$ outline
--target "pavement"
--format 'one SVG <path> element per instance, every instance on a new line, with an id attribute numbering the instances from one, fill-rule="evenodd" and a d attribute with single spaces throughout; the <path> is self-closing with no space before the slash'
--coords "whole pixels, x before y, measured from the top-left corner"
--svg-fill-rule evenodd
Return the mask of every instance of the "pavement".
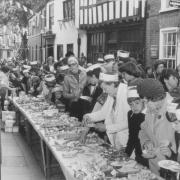
<path id="1" fill-rule="evenodd" d="M 1 180 L 44 180 L 46 179 L 43 174 L 43 173 L 34 157 L 32 152 L 28 146 L 25 141 L 19 133 L 5 133 L 1 130 L 2 148 L 2 163 L 1 172 L 2 172 L 1 176 Z"/>

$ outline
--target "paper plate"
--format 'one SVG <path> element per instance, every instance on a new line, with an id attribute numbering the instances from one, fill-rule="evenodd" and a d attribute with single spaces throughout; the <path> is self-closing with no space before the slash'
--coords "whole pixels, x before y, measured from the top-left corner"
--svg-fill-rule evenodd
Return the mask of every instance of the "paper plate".
<path id="1" fill-rule="evenodd" d="M 113 161 L 111 164 L 111 166 L 119 168 L 123 166 L 123 163 L 118 161 Z"/>
<path id="2" fill-rule="evenodd" d="M 140 170 L 136 168 L 128 167 L 124 167 L 118 170 L 118 171 L 122 173 L 134 174 L 139 172 Z"/>
<path id="3" fill-rule="evenodd" d="M 71 158 L 75 157 L 78 153 L 78 151 L 76 150 L 68 152 L 62 154 L 63 157 L 66 158 Z"/>
<path id="4" fill-rule="evenodd" d="M 163 160 L 158 162 L 159 167 L 170 170 L 174 169 L 175 167 L 179 167 L 180 165 L 178 162 L 170 160 Z"/>

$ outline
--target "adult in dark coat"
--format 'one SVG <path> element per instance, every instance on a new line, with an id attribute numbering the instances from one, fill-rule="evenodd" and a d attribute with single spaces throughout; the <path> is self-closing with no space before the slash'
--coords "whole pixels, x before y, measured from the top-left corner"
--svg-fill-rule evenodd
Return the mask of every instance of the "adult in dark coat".
<path id="1" fill-rule="evenodd" d="M 132 112 L 132 110 L 128 112 L 128 121 L 129 133 L 129 137 L 127 145 L 125 152 L 126 152 L 128 156 L 132 156 L 131 155 L 135 150 L 135 160 L 141 164 L 145 166 L 148 166 L 148 162 L 147 159 L 143 158 L 142 155 L 142 151 L 139 138 L 138 135 L 139 135 L 140 127 L 141 123 L 145 120 L 145 114 L 141 113 L 136 114 Z"/>
<path id="2" fill-rule="evenodd" d="M 99 75 L 101 70 L 99 69 L 101 68 L 97 68 L 91 71 L 87 72 L 88 82 L 88 83 L 85 87 L 82 94 L 83 94 L 83 96 L 91 97 L 89 99 L 89 101 L 85 101 L 87 102 L 83 104 L 85 105 L 84 107 L 84 112 L 85 114 L 91 112 L 93 110 L 94 106 L 97 101 L 98 97 L 102 94 L 103 91 L 99 84 Z"/>

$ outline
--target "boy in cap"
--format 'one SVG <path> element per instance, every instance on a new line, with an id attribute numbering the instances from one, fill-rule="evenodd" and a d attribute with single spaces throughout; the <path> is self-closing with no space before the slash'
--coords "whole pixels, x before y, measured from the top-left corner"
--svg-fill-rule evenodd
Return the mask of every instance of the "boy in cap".
<path id="1" fill-rule="evenodd" d="M 145 110 L 144 101 L 140 98 L 138 93 L 137 92 L 137 86 L 129 86 L 128 89 L 128 98 L 127 100 L 129 105 L 131 109 L 128 113 L 128 120 L 129 136 L 127 144 L 125 151 L 128 156 L 130 157 L 134 155 L 133 152 L 135 153 L 135 160 L 139 163 L 143 165 L 148 167 L 148 160 L 142 157 L 142 151 L 139 138 L 138 136 L 139 136 L 140 127 L 141 123 L 145 120 L 145 116 L 144 112 Z"/>
<path id="2" fill-rule="evenodd" d="M 104 62 L 101 67 L 101 71 L 104 73 L 109 73 L 109 74 L 113 72 L 113 67 L 115 60 L 114 54 L 108 54 L 104 56 Z"/>
<path id="3" fill-rule="evenodd" d="M 119 79 L 117 74 L 113 75 L 101 73 L 100 76 L 100 80 L 102 81 L 102 85 L 101 85 L 104 90 L 108 95 L 108 97 L 105 103 L 99 111 L 93 112 L 85 115 L 84 118 L 84 124 L 88 126 L 88 123 L 98 123 L 94 126 L 97 130 L 98 130 L 102 132 L 106 132 L 110 142 L 116 149 L 120 149 L 123 145 L 125 147 L 127 142 L 128 136 L 127 112 L 129 111 L 129 106 L 127 103 L 127 85 L 122 83 L 119 84 Z M 103 122 L 102 124 L 96 122 L 101 122 L 99 121 L 104 121 L 104 125 Z"/>
<path id="4" fill-rule="evenodd" d="M 122 50 L 118 50 L 117 53 L 117 58 L 119 63 L 122 64 L 127 62 L 130 61 L 129 55 L 131 54 L 127 51 Z"/>
<path id="5" fill-rule="evenodd" d="M 176 157 L 176 152 L 175 133 L 170 122 L 167 120 L 166 115 L 167 104 L 166 101 L 166 94 L 162 85 L 158 80 L 147 78 L 142 81 L 137 88 L 139 96 L 144 99 L 147 108 L 145 117 L 145 121 L 141 124 L 141 129 L 139 133 L 139 135 L 141 146 L 144 150 L 143 156 L 149 160 L 149 166 L 153 173 L 157 174 L 158 176 L 160 173 L 160 167 L 158 166 L 158 162 L 162 160 L 169 159 L 175 159 Z"/>

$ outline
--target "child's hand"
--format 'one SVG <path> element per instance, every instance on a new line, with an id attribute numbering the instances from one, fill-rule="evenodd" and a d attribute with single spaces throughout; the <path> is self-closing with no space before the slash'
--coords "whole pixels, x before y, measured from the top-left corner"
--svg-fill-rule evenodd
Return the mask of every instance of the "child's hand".
<path id="1" fill-rule="evenodd" d="M 169 147 L 165 146 L 161 146 L 160 149 L 160 153 L 165 156 L 170 157 L 171 157 L 172 153 Z"/>
<path id="2" fill-rule="evenodd" d="M 88 123 L 91 122 L 91 119 L 88 114 L 85 114 L 83 117 L 82 125 L 85 126 L 87 126 Z"/>

